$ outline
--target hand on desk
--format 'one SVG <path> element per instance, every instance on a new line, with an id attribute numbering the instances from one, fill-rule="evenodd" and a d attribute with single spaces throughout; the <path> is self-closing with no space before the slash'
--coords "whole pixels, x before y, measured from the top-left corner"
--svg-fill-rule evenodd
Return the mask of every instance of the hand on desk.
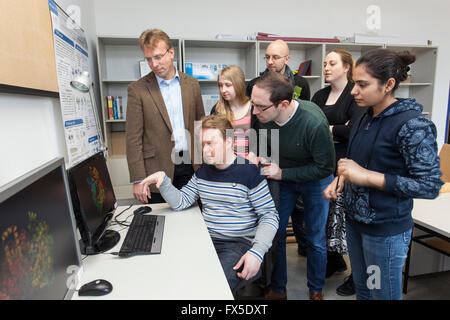
<path id="1" fill-rule="evenodd" d="M 233 270 L 237 270 L 243 265 L 245 266 L 241 272 L 237 272 L 237 276 L 242 279 L 247 280 L 248 280 L 255 276 L 258 272 L 260 268 L 261 262 L 257 257 L 252 254 L 248 252 L 247 253 L 243 255 L 236 265 L 233 268 Z"/>
<path id="2" fill-rule="evenodd" d="M 148 201 L 143 190 L 143 185 L 142 187 L 141 183 L 134 183 L 133 188 L 133 194 L 135 198 L 143 203 L 148 203 Z"/>
<path id="3" fill-rule="evenodd" d="M 149 188 L 151 184 L 155 184 L 158 189 L 164 180 L 165 176 L 165 172 L 161 171 L 159 171 L 149 176 L 140 182 L 141 183 L 136 183 L 133 187 L 133 193 L 136 199 L 137 199 L 144 203 L 148 203 L 147 199 L 152 197 L 151 196 L 150 190 Z"/>

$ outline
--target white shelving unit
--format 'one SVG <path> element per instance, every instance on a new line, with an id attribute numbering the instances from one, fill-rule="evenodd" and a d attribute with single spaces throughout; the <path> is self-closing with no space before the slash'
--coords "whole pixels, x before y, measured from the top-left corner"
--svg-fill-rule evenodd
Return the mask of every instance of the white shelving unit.
<path id="1" fill-rule="evenodd" d="M 257 41 L 233 40 L 213 40 L 191 39 L 182 39 L 183 55 L 183 72 L 187 63 L 218 64 L 233 65 L 237 65 L 243 70 L 246 81 L 253 79 L 257 74 Z M 217 79 L 206 80 L 204 79 L 199 79 L 200 86 L 204 101 L 205 114 L 209 114 L 212 107 L 215 103 L 211 97 L 219 96 L 219 90 L 217 84 Z"/>
<path id="2" fill-rule="evenodd" d="M 237 65 L 243 70 L 246 81 L 253 79 L 257 73 L 257 58 L 256 60 L 257 45 L 257 41 L 233 40 L 213 40 L 191 39 L 182 39 L 183 55 L 183 71 L 185 71 L 185 63 L 201 63 L 214 64 Z M 199 79 L 202 95 L 208 96 L 220 94 L 217 84 L 217 79 L 207 80 Z M 205 113 L 209 114 L 212 105 L 205 105 Z"/>
<path id="3" fill-rule="evenodd" d="M 311 96 L 322 87 L 323 77 L 323 43 L 310 43 L 288 42 L 290 59 L 288 65 L 292 71 L 298 70 L 300 64 L 304 61 L 311 60 L 311 76 L 302 76 L 307 80 L 310 87 Z M 258 75 L 266 69 L 265 59 L 264 58 L 265 52 L 271 41 L 258 41 Z"/>
<path id="4" fill-rule="evenodd" d="M 410 66 L 411 82 L 409 83 L 401 83 L 399 88 L 397 90 L 397 95 L 400 97 L 413 97 L 420 103 L 423 105 L 423 112 L 430 120 L 432 115 L 433 98 L 436 66 L 437 54 L 438 48 L 431 46 L 402 46 L 386 45 L 386 48 L 398 51 L 408 50 L 416 54 L 416 61 Z"/>
<path id="5" fill-rule="evenodd" d="M 105 142 L 108 149 L 108 163 L 112 180 L 118 199 L 132 198 L 132 188 L 129 182 L 128 169 L 125 156 L 125 120 L 107 120 L 106 113 L 105 97 L 109 95 L 116 96 L 122 96 L 124 111 L 126 115 L 127 97 L 127 88 L 130 83 L 139 79 L 140 75 L 139 61 L 143 60 L 137 37 L 126 37 L 98 36 L 97 43 L 97 48 L 104 131 Z M 379 44 L 323 43 L 308 43 L 288 42 L 290 53 L 289 67 L 293 70 L 297 70 L 301 62 L 311 59 L 311 76 L 305 76 L 310 86 L 311 96 L 320 89 L 326 86 L 323 75 L 323 62 L 327 53 L 334 48 L 343 48 L 349 51 L 355 60 L 367 51 L 378 48 L 387 48 L 397 50 L 409 50 L 416 53 L 416 61 L 411 67 L 411 83 L 401 83 L 397 91 L 397 97 L 413 97 L 424 106 L 424 114 L 431 118 L 432 110 L 437 51 L 437 47 L 427 46 L 398 46 Z M 185 71 L 185 62 L 200 63 L 213 63 L 240 66 L 244 73 L 247 82 L 256 77 L 265 69 L 264 53 L 270 42 L 266 41 L 187 39 L 172 39 L 172 43 L 175 49 L 175 57 L 179 71 Z M 217 80 L 199 80 L 202 95 L 219 95 Z"/>

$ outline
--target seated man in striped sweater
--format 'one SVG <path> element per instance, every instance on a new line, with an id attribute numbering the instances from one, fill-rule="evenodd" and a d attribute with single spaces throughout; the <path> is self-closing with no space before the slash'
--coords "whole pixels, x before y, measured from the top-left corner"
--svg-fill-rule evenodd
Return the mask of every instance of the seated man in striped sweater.
<path id="1" fill-rule="evenodd" d="M 202 148 L 204 163 L 195 173 L 187 184 L 180 191 L 171 184 L 170 178 L 162 171 L 154 173 L 142 181 L 143 187 L 150 197 L 149 185 L 155 183 L 162 196 L 174 210 L 182 210 L 189 207 L 199 199 L 202 203 L 202 213 L 227 279 L 233 294 L 239 289 L 246 285 L 250 279 L 261 276 L 260 267 L 265 253 L 269 250 L 278 228 L 279 218 L 265 178 L 260 173 L 258 167 L 247 160 L 235 155 L 233 145 L 233 128 L 229 120 L 225 116 L 212 115 L 202 119 Z"/>

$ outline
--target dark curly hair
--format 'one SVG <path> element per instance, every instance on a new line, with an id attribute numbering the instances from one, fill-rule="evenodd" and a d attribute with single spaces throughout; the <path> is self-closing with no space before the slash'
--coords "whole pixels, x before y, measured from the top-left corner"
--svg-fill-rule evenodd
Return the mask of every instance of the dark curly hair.
<path id="1" fill-rule="evenodd" d="M 415 62 L 416 58 L 415 54 L 409 51 L 395 51 L 387 49 L 376 49 L 368 52 L 359 58 L 356 63 L 356 67 L 363 64 L 367 72 L 373 77 L 379 80 L 380 84 L 384 84 L 391 78 L 395 79 L 395 84 L 392 93 L 398 88 L 400 82 L 406 80 L 408 75 L 407 72 L 410 70 L 409 65 Z"/>

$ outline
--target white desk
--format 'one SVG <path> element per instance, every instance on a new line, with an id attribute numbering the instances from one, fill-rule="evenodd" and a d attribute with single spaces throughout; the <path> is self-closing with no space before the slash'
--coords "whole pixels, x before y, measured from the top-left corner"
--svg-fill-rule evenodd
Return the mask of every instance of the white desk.
<path id="1" fill-rule="evenodd" d="M 198 206 L 179 212 L 175 212 L 166 204 L 151 204 L 153 214 L 161 214 L 166 215 L 161 254 L 136 256 L 127 258 L 122 258 L 108 254 L 103 254 L 88 256 L 83 262 L 84 271 L 78 289 L 81 285 L 97 279 L 105 279 L 113 284 L 113 291 L 105 296 L 93 297 L 80 297 L 76 292 L 72 299 L 146 299 L 169 300 L 205 300 L 214 299 L 223 300 L 234 299 L 232 294 Z M 121 237 L 120 242 L 108 252 L 118 252 L 129 228 L 120 231 Z M 122 214 L 118 219 L 123 220 L 132 213 L 139 206 L 135 206 Z M 116 214 L 120 213 L 125 207 L 118 207 Z M 110 229 L 119 230 L 125 227 L 115 226 Z"/>
<path id="2" fill-rule="evenodd" d="M 424 227 L 448 238 L 450 238 L 450 193 L 444 193 L 439 195 L 436 199 L 432 200 L 418 199 L 414 199 L 414 205 L 412 213 L 413 220 L 416 225 L 419 225 Z"/>
<path id="3" fill-rule="evenodd" d="M 437 237 L 449 242 L 450 240 L 450 193 L 444 193 L 439 195 L 436 199 L 431 200 L 421 199 L 414 199 L 414 203 L 412 212 L 412 216 L 415 227 L 425 232 L 425 235 L 417 236 L 412 235 L 412 242 L 416 242 L 431 249 L 448 256 L 448 253 L 445 252 L 428 244 L 423 240 L 434 237 Z M 410 246 L 405 264 L 403 291 L 406 295 L 409 275 L 409 271 L 411 256 L 411 244 Z"/>

